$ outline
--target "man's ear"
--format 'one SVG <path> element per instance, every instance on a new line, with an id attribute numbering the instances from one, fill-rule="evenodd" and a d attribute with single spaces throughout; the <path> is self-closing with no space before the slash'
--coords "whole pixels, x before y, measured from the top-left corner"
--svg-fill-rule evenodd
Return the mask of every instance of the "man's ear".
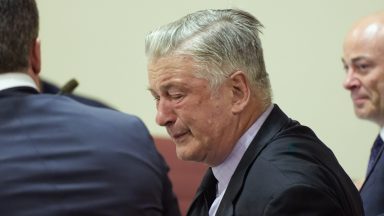
<path id="1" fill-rule="evenodd" d="M 232 90 L 233 94 L 232 105 L 232 112 L 234 113 L 238 113 L 242 111 L 249 102 L 251 94 L 248 80 L 243 71 L 237 71 L 230 76 Z"/>
<path id="2" fill-rule="evenodd" d="M 31 52 L 30 55 L 30 60 L 29 60 L 31 65 L 31 69 L 34 76 L 38 76 L 41 70 L 41 50 L 40 39 L 37 38 L 32 46 Z"/>
<path id="3" fill-rule="evenodd" d="M 28 70 L 27 72 L 29 75 L 34 81 L 39 89 L 41 89 L 41 85 L 39 75 L 41 68 L 41 55 L 40 40 L 38 39 L 36 39 L 33 43 L 30 51 L 28 59 L 29 63 Z"/>

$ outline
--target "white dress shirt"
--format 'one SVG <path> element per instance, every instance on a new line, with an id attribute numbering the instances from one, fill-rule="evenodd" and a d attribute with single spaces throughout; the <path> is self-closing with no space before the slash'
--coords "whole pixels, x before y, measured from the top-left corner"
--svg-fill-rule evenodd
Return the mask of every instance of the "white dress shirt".
<path id="1" fill-rule="evenodd" d="M 252 141 L 271 112 L 274 105 L 271 105 L 253 124 L 240 138 L 237 142 L 234 148 L 228 157 L 224 161 L 224 162 L 219 165 L 212 168 L 213 174 L 218 181 L 216 198 L 212 204 L 209 210 L 209 216 L 214 216 L 224 195 L 230 180 L 236 169 L 241 159 Z"/>

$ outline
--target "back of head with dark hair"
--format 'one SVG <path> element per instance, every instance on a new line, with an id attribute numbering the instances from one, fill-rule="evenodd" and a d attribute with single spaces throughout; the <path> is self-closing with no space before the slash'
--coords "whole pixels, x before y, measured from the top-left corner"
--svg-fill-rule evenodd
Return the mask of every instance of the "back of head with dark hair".
<path id="1" fill-rule="evenodd" d="M 38 9 L 35 0 L 0 0 L 0 73 L 26 70 L 29 64 L 28 57 L 35 40 L 38 35 L 39 24 Z"/>

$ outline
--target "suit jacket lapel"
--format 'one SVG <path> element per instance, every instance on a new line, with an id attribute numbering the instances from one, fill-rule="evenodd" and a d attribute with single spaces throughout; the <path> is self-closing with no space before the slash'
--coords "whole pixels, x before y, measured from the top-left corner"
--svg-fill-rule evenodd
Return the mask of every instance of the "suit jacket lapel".
<path id="1" fill-rule="evenodd" d="M 289 118 L 283 113 L 277 105 L 275 105 L 271 113 L 266 120 L 255 137 L 245 153 L 234 173 L 230 181 L 226 191 L 222 200 L 220 204 L 216 215 L 231 215 L 233 211 L 233 207 L 232 204 L 238 195 L 242 187 L 249 169 L 253 163 L 260 153 L 280 130 L 283 126 L 289 122 Z"/>
<path id="2" fill-rule="evenodd" d="M 363 189 L 366 184 L 366 183 L 373 172 L 373 171 L 375 168 L 383 153 L 384 147 L 382 147 L 379 152 L 375 160 L 373 166 L 372 164 L 372 168 L 369 171 L 369 172 L 366 177 L 366 179 L 365 179 L 363 184 L 361 188 L 362 191 Z"/>

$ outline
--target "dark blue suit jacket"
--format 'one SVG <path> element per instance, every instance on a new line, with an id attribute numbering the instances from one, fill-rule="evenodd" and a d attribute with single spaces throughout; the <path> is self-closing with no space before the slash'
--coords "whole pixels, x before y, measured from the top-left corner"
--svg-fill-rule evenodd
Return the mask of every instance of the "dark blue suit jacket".
<path id="1" fill-rule="evenodd" d="M 361 188 L 360 192 L 363 202 L 365 213 L 366 216 L 384 216 L 384 160 L 383 149 L 381 149 L 378 156 L 376 161 L 374 163 L 373 167 L 369 173 L 368 173 L 365 181 Z"/>
<path id="2" fill-rule="evenodd" d="M 312 216 L 363 216 L 363 210 L 360 196 L 356 188 L 350 179 L 340 166 L 332 152 L 316 137 L 312 130 L 289 118 L 276 105 L 251 143 L 240 162 L 231 179 L 217 211 L 217 216 Z M 208 171 L 188 212 L 188 216 L 199 216 L 208 215 L 209 206 L 205 206 L 208 199 L 201 199 L 209 189 L 212 176 L 212 172 Z"/>
<path id="3" fill-rule="evenodd" d="M 163 159 L 156 150 L 151 137 L 141 120 L 136 117 L 107 109 L 97 108 L 84 105 L 64 96 L 44 94 L 31 94 L 31 88 L 20 89 L 0 91 L 0 215 L 9 216 L 121 216 L 134 215 L 159 216 L 163 215 L 172 216 L 180 214 L 175 197 L 172 191 L 170 182 L 167 176 L 168 168 Z"/>

